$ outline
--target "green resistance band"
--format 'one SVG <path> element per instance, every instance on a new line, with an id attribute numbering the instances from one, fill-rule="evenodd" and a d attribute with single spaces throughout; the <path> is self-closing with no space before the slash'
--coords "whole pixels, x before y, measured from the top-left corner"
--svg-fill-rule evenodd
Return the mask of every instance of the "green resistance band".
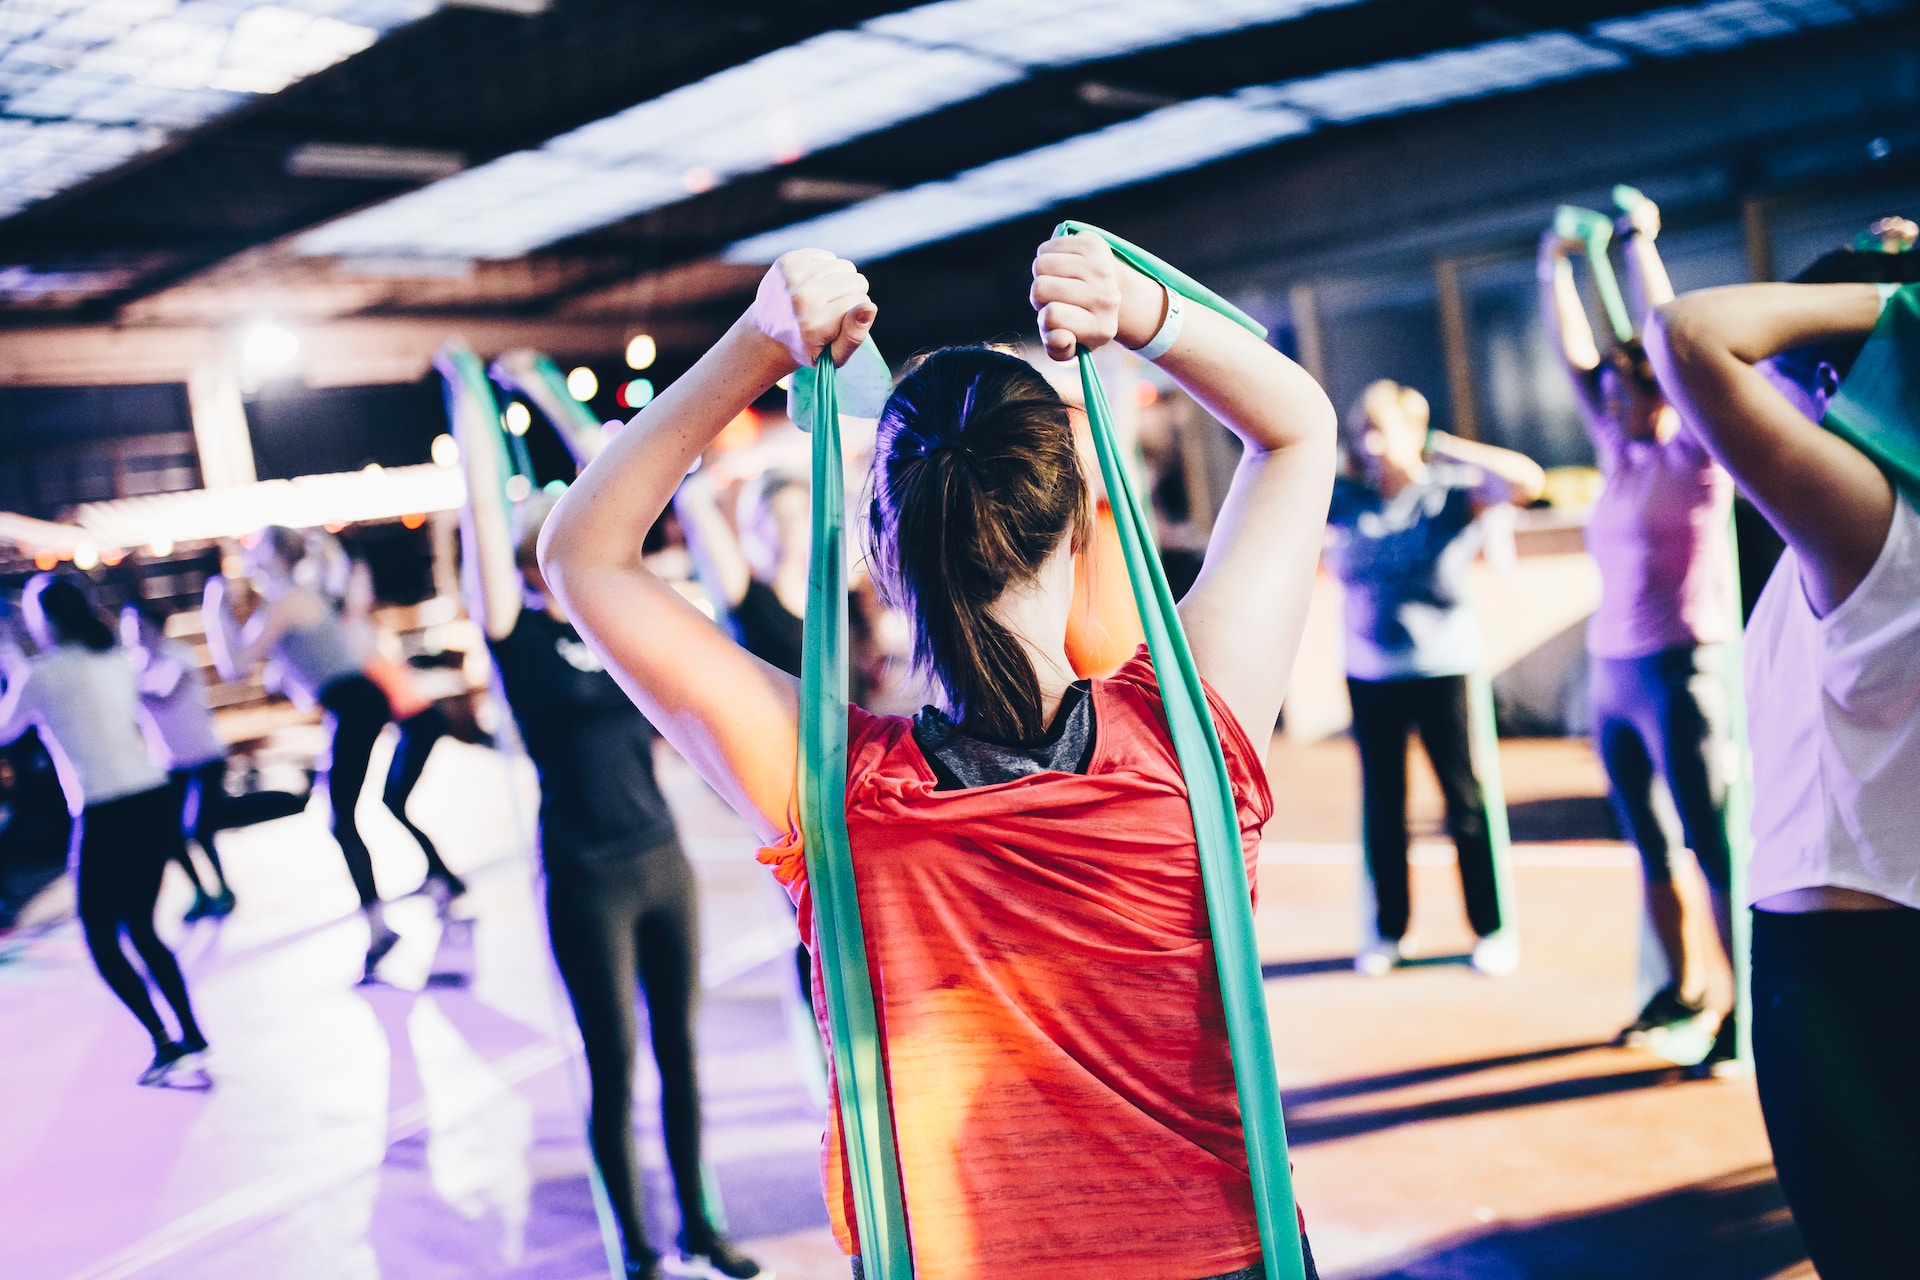
<path id="1" fill-rule="evenodd" d="M 511 495 L 505 492 L 505 481 L 515 474 L 524 475 L 530 485 L 533 480 L 533 471 L 522 440 L 504 429 L 496 396 L 481 361 L 471 349 L 463 343 L 452 348 L 448 354 L 456 375 L 446 379 L 443 389 L 450 425 L 463 411 L 479 415 L 482 421 L 492 423 L 496 431 L 478 433 L 477 439 L 488 440 L 501 450 L 499 457 L 503 465 L 497 469 L 503 484 L 502 497 L 510 511 L 515 504 Z"/>
<path id="2" fill-rule="evenodd" d="M 1586 246 L 1586 254 L 1607 319 L 1617 341 L 1624 343 L 1634 338 L 1634 328 L 1630 314 L 1607 256 L 1613 233 L 1613 221 L 1602 213 L 1570 205 L 1561 205 L 1556 211 L 1553 224 L 1555 233 L 1564 239 L 1578 240 Z"/>
<path id="3" fill-rule="evenodd" d="M 1829 406 L 1822 425 L 1871 457 L 1912 502 L 1920 503 L 1920 284 L 1908 284 L 1896 290 L 1883 306 L 1877 324 Z"/>
<path id="4" fill-rule="evenodd" d="M 1268 1280 L 1304 1280 L 1305 1266 L 1296 1218 L 1283 1117 L 1235 801 L 1205 694 L 1141 507 L 1116 443 L 1111 410 L 1090 350 L 1077 353 L 1088 418 L 1174 745 L 1187 785 L 1248 1152 L 1250 1173 Z M 1067 220 L 1054 233 L 1100 236 L 1126 264 L 1189 300 L 1215 310 L 1264 338 L 1265 328 L 1207 288 L 1138 247 L 1091 225 Z"/>
<path id="5" fill-rule="evenodd" d="M 846 827 L 848 664 L 848 618 L 843 469 L 835 368 L 829 348 L 811 370 L 796 370 L 789 389 L 798 424 L 810 424 L 812 439 L 812 526 L 799 719 L 798 808 L 834 1062 L 843 1149 L 850 1175 L 863 1269 L 874 1280 L 910 1280 L 914 1274 L 877 1013 Z M 867 369 L 886 365 L 870 341 L 854 357 Z"/>

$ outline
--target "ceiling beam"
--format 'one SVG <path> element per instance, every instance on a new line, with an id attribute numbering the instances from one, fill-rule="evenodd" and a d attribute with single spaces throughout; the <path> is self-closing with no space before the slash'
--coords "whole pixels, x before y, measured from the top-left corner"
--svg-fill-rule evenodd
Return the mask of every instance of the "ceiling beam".
<path id="1" fill-rule="evenodd" d="M 415 382 L 427 375 L 434 351 L 448 338 L 460 337 L 484 358 L 513 347 L 529 346 L 561 359 L 606 359 L 622 351 L 632 327 L 617 320 L 552 321 L 448 317 L 444 318 L 359 318 L 332 320 L 297 332 L 302 341 L 294 375 L 313 387 Z M 235 360 L 236 331 L 211 327 L 141 327 L 73 326 L 0 331 L 0 386 L 78 386 L 187 382 L 197 368 Z M 662 346 L 693 345 L 715 337 L 705 325 L 670 320 L 647 326 Z"/>

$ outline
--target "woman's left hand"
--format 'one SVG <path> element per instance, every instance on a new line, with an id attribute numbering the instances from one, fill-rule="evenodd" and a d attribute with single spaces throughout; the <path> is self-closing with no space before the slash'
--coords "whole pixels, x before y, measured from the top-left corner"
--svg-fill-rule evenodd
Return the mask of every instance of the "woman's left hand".
<path id="1" fill-rule="evenodd" d="M 1030 299 L 1038 314 L 1039 330 L 1049 356 L 1061 362 L 1072 358 L 1077 348 L 1096 349 L 1118 337 L 1126 346 L 1144 346 L 1158 329 L 1165 303 L 1162 288 L 1121 263 L 1101 236 L 1084 234 L 1056 237 L 1040 246 L 1034 260 Z"/>

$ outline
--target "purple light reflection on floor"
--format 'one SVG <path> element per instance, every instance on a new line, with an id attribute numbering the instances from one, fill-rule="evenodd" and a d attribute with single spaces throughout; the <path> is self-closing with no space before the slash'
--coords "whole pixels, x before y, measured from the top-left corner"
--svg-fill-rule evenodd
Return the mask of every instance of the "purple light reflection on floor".
<path id="1" fill-rule="evenodd" d="M 222 849 L 243 905 L 232 921 L 170 929 L 216 1049 L 206 1092 L 139 1090 L 131 1079 L 145 1059 L 144 1036 L 98 982 L 70 924 L 41 935 L 0 970 L 0 1270 L 11 1280 L 115 1280 L 119 1278 L 500 1277 L 583 1280 L 608 1274 L 588 1174 L 574 1035 L 550 968 L 531 868 L 512 848 L 513 817 L 493 754 L 466 748 L 435 755 L 417 814 L 473 883 L 471 929 L 445 928 L 425 899 L 400 901 L 391 914 L 407 939 L 383 969 L 393 986 L 355 987 L 352 979 L 366 936 L 316 814 L 223 836 Z M 775 1237 L 762 1251 L 789 1276 L 845 1276 L 825 1237 L 816 1152 L 821 1118 L 802 1088 L 779 1002 L 792 965 L 775 959 L 708 991 L 699 1024 L 709 1152 L 736 1239 Z M 743 841 L 697 859 L 710 940 L 783 927 Z M 643 1054 L 636 1112 L 652 1228 L 664 1243 L 677 1225 L 658 1135 L 656 1084 Z M 418 857 L 372 810 L 363 815 L 383 888 L 418 882 Z M 178 921 L 186 887 L 170 879 L 159 917 Z"/>

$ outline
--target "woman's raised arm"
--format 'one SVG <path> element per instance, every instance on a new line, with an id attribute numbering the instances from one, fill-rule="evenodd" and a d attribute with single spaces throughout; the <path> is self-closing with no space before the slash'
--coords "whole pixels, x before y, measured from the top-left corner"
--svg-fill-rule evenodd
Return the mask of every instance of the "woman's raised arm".
<path id="1" fill-rule="evenodd" d="M 1249 331 L 1207 307 L 1189 304 L 1177 341 L 1156 363 L 1242 440 L 1244 450 L 1210 538 L 1202 571 L 1179 607 L 1196 663 L 1256 745 L 1265 743 L 1275 723 L 1289 682 L 1315 578 L 1334 476 L 1336 416 L 1323 390 L 1303 369 Z M 1151 342 L 1165 317 L 1167 298 L 1161 286 L 1120 263 L 1096 235 L 1059 237 L 1041 246 L 1035 261 L 1032 297 L 1050 356 L 1069 359 L 1078 344 L 1093 348 L 1115 338 L 1134 350 Z"/>
<path id="2" fill-rule="evenodd" d="M 648 718 L 722 796 L 768 840 L 790 830 L 797 755 L 797 687 L 789 677 L 748 654 L 673 589 L 641 565 L 641 543 L 691 466 L 729 421 L 788 373 L 813 361 L 830 342 L 836 361 L 843 361 L 865 340 L 876 313 L 864 278 L 848 263 L 820 249 L 787 253 L 765 276 L 753 305 L 714 347 L 609 442 L 560 501 L 542 533 L 539 556 L 545 578 L 582 634 Z"/>
<path id="3" fill-rule="evenodd" d="M 1695 291 L 1657 308 L 1645 341 L 1664 391 L 1705 446 L 1799 555 L 1810 604 L 1822 616 L 1849 596 L 1878 558 L 1887 537 L 1895 501 L 1890 482 L 1873 461 L 1812 419 L 1824 406 L 1795 404 L 1755 365 L 1787 350 L 1828 341 L 1863 338 L 1875 326 L 1881 307 L 1881 293 L 1871 284 L 1753 284 Z"/>

